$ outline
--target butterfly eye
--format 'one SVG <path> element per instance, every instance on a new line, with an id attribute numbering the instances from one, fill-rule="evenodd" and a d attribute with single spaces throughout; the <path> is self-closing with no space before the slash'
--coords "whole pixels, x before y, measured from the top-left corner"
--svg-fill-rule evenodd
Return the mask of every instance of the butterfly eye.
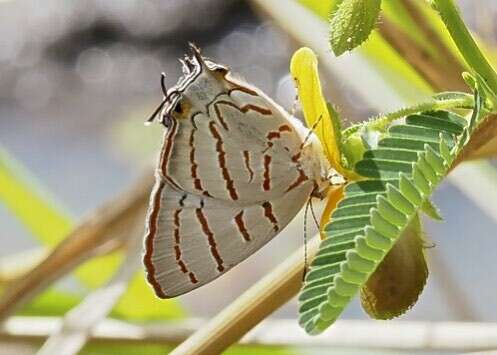
<path id="1" fill-rule="evenodd" d="M 180 114 L 183 112 L 183 108 L 181 102 L 182 101 L 177 101 L 179 102 L 175 105 L 174 110 L 174 112 Z"/>

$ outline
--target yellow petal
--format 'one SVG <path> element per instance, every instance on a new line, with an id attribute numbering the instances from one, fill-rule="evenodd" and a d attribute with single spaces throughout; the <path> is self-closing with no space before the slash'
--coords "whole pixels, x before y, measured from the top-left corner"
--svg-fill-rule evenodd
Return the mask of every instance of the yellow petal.
<path id="1" fill-rule="evenodd" d="M 332 120 L 338 120 L 338 117 L 331 117 L 326 101 L 323 96 L 317 68 L 318 63 L 315 55 L 311 49 L 304 47 L 295 52 L 291 60 L 290 66 L 290 70 L 297 87 L 299 97 L 303 110 L 305 119 L 308 127 L 312 128 L 315 126 L 314 130 L 322 144 L 326 155 L 332 166 L 340 173 L 346 175 L 346 170 L 342 165 L 340 147 L 338 143 L 339 132 L 335 132 L 335 126 L 340 126 L 333 124 Z"/>
<path id="2" fill-rule="evenodd" d="M 329 191 L 327 197 L 327 202 L 324 210 L 321 217 L 320 224 L 320 233 L 321 239 L 325 239 L 324 228 L 330 221 L 331 214 L 335 210 L 338 203 L 343 197 L 344 186 L 340 186 L 336 187 L 332 187 Z"/>

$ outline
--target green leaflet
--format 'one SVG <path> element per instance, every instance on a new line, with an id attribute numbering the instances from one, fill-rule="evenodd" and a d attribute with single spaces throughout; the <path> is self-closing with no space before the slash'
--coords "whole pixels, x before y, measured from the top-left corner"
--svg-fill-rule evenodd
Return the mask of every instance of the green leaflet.
<path id="1" fill-rule="evenodd" d="M 432 111 L 406 117 L 405 124 L 391 126 L 376 148 L 365 152 L 362 160 L 355 165 L 356 172 L 369 179 L 352 183 L 346 187 L 344 197 L 331 217 L 331 221 L 325 228 L 326 239 L 324 239 L 307 275 L 300 295 L 299 324 L 310 334 L 318 334 L 334 322 L 351 299 L 365 284 L 399 238 L 421 210 L 428 210 L 427 203 L 434 189 L 447 173 L 454 159 L 460 151 L 459 140 L 465 136 L 468 121 L 462 117 L 446 111 Z M 388 313 L 389 307 L 376 306 L 367 309 L 371 314 L 383 317 L 389 317 L 402 312 L 416 301 L 418 293 L 412 292 L 411 299 L 404 305 L 398 305 L 398 312 Z M 421 279 L 419 291 L 424 284 Z M 422 261 L 418 266 L 423 268 Z"/>
<path id="2" fill-rule="evenodd" d="M 381 0 L 343 0 L 336 5 L 336 9 L 333 13 L 330 22 L 330 45 L 335 55 L 339 56 L 345 52 L 353 49 L 365 41 L 369 36 L 375 25 L 380 12 Z"/>

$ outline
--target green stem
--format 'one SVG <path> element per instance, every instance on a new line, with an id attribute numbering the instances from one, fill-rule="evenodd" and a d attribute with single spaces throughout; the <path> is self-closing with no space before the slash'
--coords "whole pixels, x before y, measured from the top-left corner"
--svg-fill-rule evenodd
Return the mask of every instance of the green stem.
<path id="1" fill-rule="evenodd" d="M 497 74 L 483 54 L 463 21 L 457 8 L 453 1 L 454 0 L 432 0 L 440 14 L 441 18 L 450 34 L 451 38 L 455 43 L 470 68 L 482 76 L 493 91 L 497 93 Z"/>
<path id="2" fill-rule="evenodd" d="M 462 108 L 472 107 L 474 104 L 474 100 L 472 95 L 462 95 L 458 98 L 438 100 L 436 99 L 420 103 L 414 106 L 405 107 L 391 113 L 383 114 L 373 118 L 371 118 L 369 122 L 361 123 L 351 126 L 342 132 L 342 136 L 346 138 L 357 131 L 360 128 L 366 126 L 373 129 L 382 131 L 386 129 L 390 124 L 396 120 L 412 114 L 415 114 L 420 112 L 442 110 Z"/>

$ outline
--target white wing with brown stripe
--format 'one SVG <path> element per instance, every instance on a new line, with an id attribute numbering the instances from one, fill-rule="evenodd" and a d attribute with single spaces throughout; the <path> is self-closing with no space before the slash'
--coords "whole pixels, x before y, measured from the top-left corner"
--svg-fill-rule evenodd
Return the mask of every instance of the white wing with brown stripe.
<path id="1" fill-rule="evenodd" d="M 212 281 L 252 254 L 269 241 L 291 221 L 308 198 L 313 188 L 313 183 L 307 182 L 279 199 L 246 206 L 240 206 L 233 202 L 177 191 L 167 183 L 159 184 L 154 194 L 154 204 L 149 221 L 149 233 L 145 262 L 148 268 L 148 279 L 159 297 L 166 298 L 177 296 Z"/>
<path id="2" fill-rule="evenodd" d="M 194 47 L 194 55 L 184 61 L 184 76 L 165 95 L 161 120 L 168 128 L 159 162 L 156 186 L 152 195 L 148 217 L 144 259 L 150 281 L 159 297 L 173 297 L 198 287 L 216 278 L 252 254 L 271 239 L 289 223 L 313 193 L 327 188 L 329 167 L 316 137 L 259 90 L 232 78 L 226 68 L 203 59 Z"/>

